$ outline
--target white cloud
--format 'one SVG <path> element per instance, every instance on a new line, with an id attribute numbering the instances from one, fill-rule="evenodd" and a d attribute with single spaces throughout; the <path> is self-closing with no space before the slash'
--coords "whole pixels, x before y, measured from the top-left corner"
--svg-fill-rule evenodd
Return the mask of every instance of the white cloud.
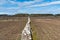
<path id="1" fill-rule="evenodd" d="M 0 0 L 0 6 L 1 4 L 0 9 L 0 14 L 4 14 L 15 13 L 23 11 L 21 8 L 27 6 L 31 5 L 37 2 L 38 2 L 42 1 L 40 0 L 29 1 L 21 2 L 16 2 L 16 0 L 15 1 L 9 0 Z M 12 6 L 8 7 L 1 6 L 6 4 L 9 5 L 19 5 L 16 7 Z"/>
<path id="2" fill-rule="evenodd" d="M 53 1 L 55 2 L 50 2 L 41 4 L 37 4 L 29 6 L 27 7 L 33 7 L 42 6 L 46 6 L 56 4 L 60 4 L 60 1 Z"/>
<path id="3" fill-rule="evenodd" d="M 16 0 L 13 1 L 9 0 L 7 0 L 13 4 L 16 4 L 21 7 L 24 6 L 32 5 L 33 4 L 37 2 L 42 2 L 44 0 L 38 0 L 30 1 L 20 2 L 16 2 Z"/>
<path id="4" fill-rule="evenodd" d="M 5 12 L 4 12 L 0 12 L 0 14 L 9 14 Z"/>
<path id="5" fill-rule="evenodd" d="M 29 1 L 27 2 L 26 0 L 25 2 L 16 2 L 16 1 L 11 1 L 11 0 L 0 0 L 0 5 L 3 5 L 4 4 L 7 3 L 7 4 L 12 4 L 12 5 L 19 5 L 15 7 L 14 6 L 8 7 L 7 9 L 6 7 L 2 7 L 2 6 L 0 6 L 0 11 L 2 11 L 2 12 L 17 13 L 17 12 L 23 12 L 24 11 L 24 12 L 27 12 L 28 11 L 29 13 L 30 9 L 33 9 L 29 7 L 48 6 L 48 5 L 53 5 L 53 4 L 60 4 L 60 1 L 47 2 L 47 3 L 46 2 L 41 4 L 35 4 L 39 2 L 41 2 L 45 0 L 34 0 L 34 1 Z M 28 8 L 24 10 L 23 8 L 25 8 L 25 7 Z M 33 10 L 30 11 L 33 12 Z M 29 12 L 28 9 L 29 9 Z M 24 7 L 22 8 L 22 7 Z M 36 11 L 36 12 L 38 12 Z M 29 8 L 30 8 L 30 9 Z M 51 10 L 51 9 L 50 9 Z M 25 10 L 26 10 L 26 11 Z M 34 12 L 35 12 L 35 11 Z M 40 11 L 39 11 L 40 12 Z M 43 12 L 43 11 L 42 11 Z M 46 11 L 45 11 L 46 12 Z M 49 12 L 49 11 L 48 11 Z M 3 13 L 2 14 L 3 14 Z"/>

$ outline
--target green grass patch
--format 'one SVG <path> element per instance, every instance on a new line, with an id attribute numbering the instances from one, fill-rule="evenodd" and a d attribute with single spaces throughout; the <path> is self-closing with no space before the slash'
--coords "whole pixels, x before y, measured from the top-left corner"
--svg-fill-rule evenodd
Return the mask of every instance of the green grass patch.
<path id="1" fill-rule="evenodd" d="M 37 35 L 34 24 L 31 24 L 32 34 L 33 40 L 37 40 Z"/>

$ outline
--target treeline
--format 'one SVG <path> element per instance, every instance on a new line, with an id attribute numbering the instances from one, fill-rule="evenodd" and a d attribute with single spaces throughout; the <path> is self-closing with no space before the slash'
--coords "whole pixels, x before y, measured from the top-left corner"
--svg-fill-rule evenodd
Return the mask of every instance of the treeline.
<path id="1" fill-rule="evenodd" d="M 36 17 L 43 16 L 55 16 L 52 14 L 31 14 L 32 17 Z"/>
<path id="2" fill-rule="evenodd" d="M 0 17 L 25 17 L 29 16 L 34 17 L 45 16 L 60 16 L 60 14 L 52 15 L 54 14 L 18 14 L 12 15 L 2 14 L 4 15 L 0 15 Z"/>
<path id="3" fill-rule="evenodd" d="M 27 14 L 19 14 L 11 15 L 4 14 L 0 15 L 0 17 L 27 17 L 29 15 Z"/>

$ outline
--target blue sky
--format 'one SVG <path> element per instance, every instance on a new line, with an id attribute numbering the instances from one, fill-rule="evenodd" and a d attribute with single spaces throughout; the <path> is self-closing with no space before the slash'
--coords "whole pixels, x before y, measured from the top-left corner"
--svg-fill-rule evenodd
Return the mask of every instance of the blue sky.
<path id="1" fill-rule="evenodd" d="M 31 13 L 36 14 L 36 13 L 43 14 L 47 13 L 54 14 L 59 14 L 60 12 L 60 0 L 0 0 L 0 14 L 11 14 L 22 13 L 26 13 L 33 14 Z"/>

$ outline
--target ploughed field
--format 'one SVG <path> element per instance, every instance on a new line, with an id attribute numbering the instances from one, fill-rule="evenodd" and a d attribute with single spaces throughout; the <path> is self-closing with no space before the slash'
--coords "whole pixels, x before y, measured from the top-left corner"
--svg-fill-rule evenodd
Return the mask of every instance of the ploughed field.
<path id="1" fill-rule="evenodd" d="M 4 19 L 0 19 L 0 40 L 20 40 L 21 38 L 21 33 L 23 29 L 24 28 L 27 21 L 27 17 L 21 17 L 17 18 L 12 18 Z"/>
<path id="2" fill-rule="evenodd" d="M 33 39 L 36 40 L 60 40 L 60 19 L 54 18 L 43 18 L 35 17 L 31 17 L 31 25 L 32 29 L 33 33 L 32 31 L 33 35 Z"/>

